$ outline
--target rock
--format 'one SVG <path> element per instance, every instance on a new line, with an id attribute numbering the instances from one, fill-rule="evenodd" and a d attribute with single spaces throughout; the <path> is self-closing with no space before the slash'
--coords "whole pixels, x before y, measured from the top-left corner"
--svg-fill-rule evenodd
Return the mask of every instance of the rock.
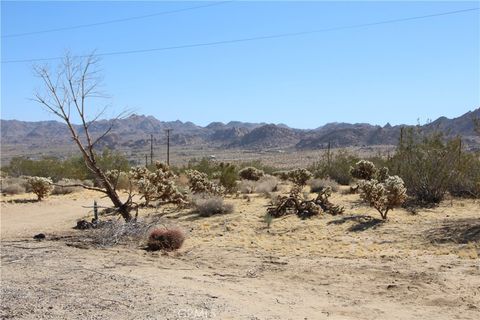
<path id="1" fill-rule="evenodd" d="M 43 240 L 47 237 L 46 236 L 44 233 L 41 233 L 34 235 L 33 239 L 38 240 Z"/>

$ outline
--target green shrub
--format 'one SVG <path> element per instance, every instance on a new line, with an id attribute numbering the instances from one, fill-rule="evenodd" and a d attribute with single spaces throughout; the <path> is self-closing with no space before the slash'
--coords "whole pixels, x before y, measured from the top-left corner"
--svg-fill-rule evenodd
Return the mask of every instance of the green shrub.
<path id="1" fill-rule="evenodd" d="M 227 193 L 232 193 L 236 191 L 237 189 L 237 185 L 238 175 L 236 167 L 234 165 L 227 163 L 220 163 L 219 168 L 219 177 L 218 177 L 220 185 L 224 187 Z"/>
<path id="2" fill-rule="evenodd" d="M 318 161 L 313 164 L 307 169 L 313 173 L 315 178 L 319 178 L 324 179 L 328 178 L 333 180 L 342 185 L 348 185 L 352 182 L 352 177 L 350 173 L 350 168 L 361 159 L 344 151 L 340 151 L 336 153 L 332 153 L 331 157 L 325 155 Z"/>
<path id="3" fill-rule="evenodd" d="M 458 165 L 462 162 L 463 155 L 460 149 L 460 139 L 454 139 L 446 140 L 442 134 L 437 132 L 425 135 L 412 129 L 406 131 L 404 138 L 398 148 L 396 153 L 389 162 L 389 168 L 392 173 L 402 177 L 409 194 L 419 203 L 430 204 L 435 204 L 442 201 L 447 191 L 457 183 L 465 184 L 465 182 L 458 181 L 458 175 L 463 173 L 468 182 L 471 172 L 467 172 Z M 475 185 L 474 180 L 471 185 Z"/>

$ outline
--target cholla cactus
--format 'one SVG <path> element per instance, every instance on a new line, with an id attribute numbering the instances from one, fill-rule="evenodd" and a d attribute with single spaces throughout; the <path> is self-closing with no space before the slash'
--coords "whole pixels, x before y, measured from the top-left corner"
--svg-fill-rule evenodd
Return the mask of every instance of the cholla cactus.
<path id="1" fill-rule="evenodd" d="M 288 179 L 298 186 L 305 186 L 308 180 L 312 178 L 313 174 L 309 171 L 305 169 L 296 169 L 288 172 Z"/>
<path id="2" fill-rule="evenodd" d="M 105 174 L 107 178 L 116 190 L 124 189 L 125 190 L 130 190 L 131 188 L 130 178 L 128 173 L 127 173 L 116 169 L 105 172 Z"/>
<path id="3" fill-rule="evenodd" d="M 190 189 L 192 192 L 197 194 L 202 193 L 216 195 L 220 195 L 224 193 L 225 189 L 221 186 L 209 180 L 207 174 L 192 169 L 185 172 L 185 173 L 189 179 L 190 185 Z"/>
<path id="4" fill-rule="evenodd" d="M 374 179 L 377 173 L 377 169 L 374 164 L 370 161 L 366 160 L 361 160 L 356 163 L 354 167 L 350 167 L 350 173 L 354 178 L 362 180 L 370 180 Z"/>
<path id="5" fill-rule="evenodd" d="M 131 169 L 129 174 L 131 179 L 137 187 L 139 192 L 145 200 L 145 204 L 148 205 L 151 201 L 156 200 L 168 203 L 173 203 L 180 204 L 185 202 L 184 196 L 177 188 L 174 182 L 175 175 L 169 168 L 169 167 L 157 161 L 156 166 L 156 170 L 152 172 L 144 167 L 138 167 Z"/>
<path id="6" fill-rule="evenodd" d="M 375 179 L 363 181 L 360 186 L 361 192 L 360 196 L 364 200 L 372 207 L 376 209 L 381 215 L 382 219 L 386 219 L 388 211 L 401 205 L 406 199 L 406 189 L 403 180 L 397 176 L 389 176 L 383 183 Z"/>
<path id="7" fill-rule="evenodd" d="M 258 169 L 254 167 L 246 167 L 242 169 L 238 172 L 238 173 L 241 179 L 257 181 L 262 177 L 264 176 L 264 171 Z"/>
<path id="8" fill-rule="evenodd" d="M 329 198 L 332 194 L 332 188 L 329 186 L 326 187 L 321 189 L 318 193 L 318 195 L 315 201 L 316 204 L 320 206 L 323 211 L 332 215 L 336 215 L 344 213 L 344 208 L 343 206 L 335 205 L 329 201 Z"/>
<path id="9" fill-rule="evenodd" d="M 51 194 L 54 188 L 52 180 L 50 178 L 40 177 L 28 177 L 27 180 L 27 184 L 31 191 L 37 195 L 39 201 Z"/>

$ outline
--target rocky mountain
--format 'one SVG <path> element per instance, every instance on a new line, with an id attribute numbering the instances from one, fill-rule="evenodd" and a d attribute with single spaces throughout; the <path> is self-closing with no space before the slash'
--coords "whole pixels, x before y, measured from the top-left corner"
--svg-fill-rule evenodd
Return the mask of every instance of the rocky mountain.
<path id="1" fill-rule="evenodd" d="M 388 124 L 382 127 L 363 123 L 354 124 L 342 123 L 330 123 L 312 130 L 302 130 L 290 128 L 283 124 L 249 123 L 233 121 L 226 124 L 219 122 L 213 122 L 204 127 L 196 125 L 191 122 L 173 121 L 167 122 L 159 120 L 152 116 L 134 115 L 127 118 L 115 120 L 100 120 L 90 125 L 90 133 L 94 138 L 99 136 L 113 124 L 112 131 L 98 142 L 97 148 L 107 148 L 133 151 L 148 148 L 150 141 L 150 135 L 153 135 L 155 143 L 166 143 L 165 129 L 172 129 L 170 141 L 173 146 L 188 146 L 216 148 L 232 148 L 258 150 L 273 149 L 289 149 L 308 150 L 326 148 L 329 143 L 333 147 L 383 145 L 393 145 L 397 143 L 402 126 L 392 126 Z M 26 149 L 40 151 L 53 145 L 58 147 L 71 145 L 71 138 L 66 124 L 54 121 L 27 122 L 15 120 L 1 120 L 0 126 L 2 147 L 9 146 L 10 150 L 17 145 L 21 145 Z M 442 117 L 430 123 L 419 127 L 425 131 L 442 130 L 451 136 L 460 135 L 464 138 L 466 145 L 478 148 L 480 144 L 480 137 L 474 131 L 473 118 L 480 118 L 480 108 L 453 119 Z M 82 133 L 82 126 L 76 126 L 77 130 Z"/>

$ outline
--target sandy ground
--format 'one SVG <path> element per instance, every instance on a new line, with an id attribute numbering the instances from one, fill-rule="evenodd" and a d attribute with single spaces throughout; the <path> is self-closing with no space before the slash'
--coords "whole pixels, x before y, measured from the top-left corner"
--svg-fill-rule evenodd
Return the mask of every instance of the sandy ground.
<path id="1" fill-rule="evenodd" d="M 361 216 L 378 217 L 375 212 L 358 202 L 358 195 L 333 194 L 332 201 L 344 205 L 347 212 L 342 216 L 322 216 L 303 221 L 294 216 L 274 220 L 269 229 L 263 219 L 268 199 L 260 195 L 226 199 L 235 205 L 235 213 L 200 219 L 186 210 L 168 210 L 159 213 L 152 209 L 141 211 L 140 217 L 160 215 L 170 224 L 177 224 L 186 230 L 188 237 L 181 251 L 167 254 L 146 252 L 141 245 L 121 245 L 109 248 L 88 248 L 68 245 L 68 236 L 81 238 L 83 231 L 72 230 L 76 220 L 88 214 L 89 209 L 81 207 L 92 205 L 94 198 L 107 205 L 109 203 L 94 192 L 83 192 L 65 196 L 53 196 L 39 203 L 30 201 L 34 196 L 24 195 L 1 198 L 1 318 L 16 319 L 480 319 L 480 244 L 476 242 L 464 243 L 478 231 L 471 226 L 480 226 L 480 202 L 472 200 L 447 201 L 437 208 L 421 210 L 414 215 L 401 209 L 391 212 L 388 222 L 382 223 Z M 45 241 L 32 240 L 32 236 L 40 231 L 48 234 Z"/>

